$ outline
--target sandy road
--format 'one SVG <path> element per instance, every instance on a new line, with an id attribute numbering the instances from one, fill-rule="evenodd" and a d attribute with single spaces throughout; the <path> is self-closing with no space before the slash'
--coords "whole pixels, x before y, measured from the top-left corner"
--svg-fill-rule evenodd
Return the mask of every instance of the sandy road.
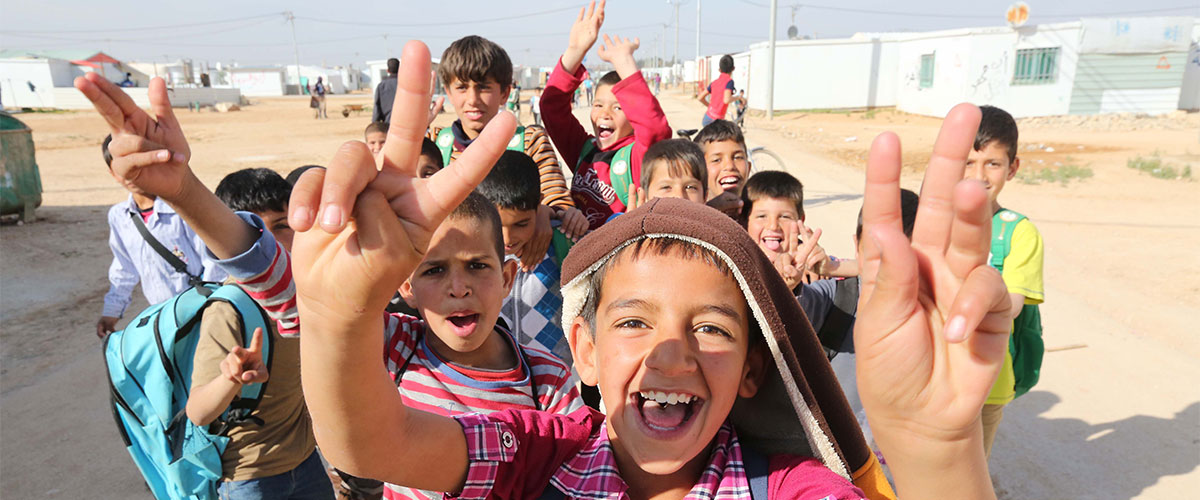
<path id="1" fill-rule="evenodd" d="M 1036 221 L 1046 241 L 1046 304 L 1043 309 L 1048 347 L 1084 344 L 1088 347 L 1048 353 L 1040 386 L 1008 407 L 991 464 L 1002 498 L 1179 499 L 1200 488 L 1200 348 L 1194 319 L 1200 316 L 1200 271 L 1193 250 L 1200 242 L 1197 185 L 1131 178 L 1127 172 L 1098 169 L 1095 180 L 1072 187 L 1011 185 L 1002 199 Z M 22 115 L 34 132 L 46 195 L 37 224 L 0 227 L 0 460 L 0 491 L 5 498 L 149 498 L 120 442 L 109 411 L 98 344 L 92 332 L 107 285 L 106 208 L 125 196 L 106 174 L 97 149 L 105 128 L 92 113 Z M 237 167 L 264 166 L 284 172 L 306 163 L 323 163 L 342 140 L 359 138 L 367 118 L 312 120 L 304 100 L 268 100 L 235 114 L 183 113 L 180 118 L 191 141 L 195 170 L 209 186 Z M 823 244 L 835 255 L 852 256 L 851 236 L 861 197 L 861 166 L 843 164 L 817 139 L 811 124 L 764 123 L 752 118 L 747 132 L 749 144 L 766 146 L 780 154 L 806 186 L 808 222 L 824 230 Z M 702 108 L 678 95 L 663 94 L 663 106 L 676 129 L 697 126 Z M 906 153 L 926 146 L 937 130 L 927 121 L 904 119 Z M 859 127 L 862 142 L 890 123 L 844 123 L 828 118 L 828 135 Z M 328 104 L 335 113 L 341 103 L 368 101 L 364 97 L 334 98 Z M 905 176 L 905 187 L 917 188 L 921 179 L 914 174 Z M 1147 138 L 1176 147 L 1173 136 Z M 1044 131 L 1045 140 L 1060 140 L 1061 131 Z M 126 318 L 145 306 L 139 296 Z M 1110 185 L 1119 183 L 1126 190 L 1113 194 Z"/>

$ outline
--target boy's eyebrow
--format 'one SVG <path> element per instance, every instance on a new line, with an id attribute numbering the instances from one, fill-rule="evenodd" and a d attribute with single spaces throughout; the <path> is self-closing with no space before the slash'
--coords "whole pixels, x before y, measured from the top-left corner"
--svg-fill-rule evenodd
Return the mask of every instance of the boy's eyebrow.
<path id="1" fill-rule="evenodd" d="M 736 321 L 740 321 L 743 319 L 743 315 L 733 308 L 724 304 L 710 304 L 702 307 L 701 310 L 707 313 L 713 313 L 725 316 Z"/>
<path id="2" fill-rule="evenodd" d="M 652 311 L 658 310 L 658 306 L 646 300 L 635 298 L 631 298 L 627 299 L 617 300 L 608 304 L 605 309 L 607 313 L 618 309 L 648 309 Z"/>

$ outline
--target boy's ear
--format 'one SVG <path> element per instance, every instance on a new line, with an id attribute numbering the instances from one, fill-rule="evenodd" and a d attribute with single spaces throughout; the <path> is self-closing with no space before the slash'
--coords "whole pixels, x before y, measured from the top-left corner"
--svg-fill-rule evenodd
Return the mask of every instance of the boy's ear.
<path id="1" fill-rule="evenodd" d="M 748 350 L 745 364 L 743 368 L 743 373 L 738 390 L 738 396 L 745 398 L 750 398 L 754 396 L 762 385 L 765 378 L 766 368 L 768 365 L 766 358 L 767 354 L 767 349 L 764 343 L 752 343 Z"/>
<path id="2" fill-rule="evenodd" d="M 581 316 L 576 316 L 569 328 L 568 339 L 572 354 L 575 369 L 579 375 L 580 379 L 584 384 L 594 386 L 598 385 L 598 378 L 596 374 L 596 363 L 593 357 L 595 352 L 594 334 L 588 327 L 586 320 Z"/>
<path id="3" fill-rule="evenodd" d="M 1019 169 L 1020 165 L 1020 157 L 1015 157 L 1011 162 L 1006 180 L 1011 181 L 1015 176 Z"/>
<path id="4" fill-rule="evenodd" d="M 410 280 L 405 280 L 398 290 L 404 300 L 410 307 L 417 308 L 418 306 L 415 296 L 412 290 L 412 286 Z"/>
<path id="5" fill-rule="evenodd" d="M 503 262 L 501 266 L 504 283 L 505 296 L 507 296 L 511 290 L 515 280 L 515 276 L 518 271 L 518 261 L 515 259 L 511 259 Z M 502 255 L 501 259 L 505 258 Z"/>

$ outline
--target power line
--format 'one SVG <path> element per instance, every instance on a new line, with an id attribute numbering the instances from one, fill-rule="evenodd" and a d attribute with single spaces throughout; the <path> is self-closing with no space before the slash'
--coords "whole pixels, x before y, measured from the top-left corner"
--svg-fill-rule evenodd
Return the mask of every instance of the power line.
<path id="1" fill-rule="evenodd" d="M 347 21 L 322 19 L 303 16 L 297 16 L 297 19 L 301 19 L 312 22 L 330 24 L 336 24 L 358 26 L 406 27 L 443 26 L 474 24 L 519 19 L 556 13 L 570 11 L 578 11 L 578 6 L 567 7 L 517 15 L 490 18 L 467 21 L 456 21 L 425 23 L 374 23 L 358 21 Z"/>
<path id="2" fill-rule="evenodd" d="M 11 34 L 58 34 L 81 33 L 97 33 L 131 31 L 148 31 L 164 29 L 172 29 L 220 24 L 266 18 L 270 17 L 276 18 L 281 14 L 277 13 L 271 13 L 254 16 L 228 19 L 195 23 L 185 23 L 181 24 L 144 27 L 111 28 L 99 29 L 69 30 L 2 30 L 0 33 Z"/>
<path id="3" fill-rule="evenodd" d="M 796 3 L 789 6 L 818 10 L 823 10 L 867 14 L 916 17 L 960 19 L 996 19 L 998 15 L 963 15 L 939 13 L 923 13 L 904 11 L 895 11 L 829 6 Z M 1146 14 L 1196 9 L 1196 6 L 1173 7 L 1102 13 L 1089 12 L 1085 14 L 1037 14 L 1037 17 L 1052 18 L 1067 18 L 1100 17 Z M 749 0 L 740 0 L 741 3 L 762 8 L 769 8 L 769 5 Z"/>

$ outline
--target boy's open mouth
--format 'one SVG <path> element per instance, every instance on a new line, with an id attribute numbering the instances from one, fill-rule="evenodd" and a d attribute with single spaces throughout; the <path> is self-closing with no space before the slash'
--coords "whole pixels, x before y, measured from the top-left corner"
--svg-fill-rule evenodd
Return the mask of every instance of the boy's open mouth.
<path id="1" fill-rule="evenodd" d="M 722 177 L 718 179 L 718 183 L 724 191 L 732 191 L 738 189 L 741 181 L 741 177 L 737 175 L 728 175 Z"/>
<path id="2" fill-rule="evenodd" d="M 597 137 L 602 140 L 606 140 L 612 137 L 614 133 L 614 129 L 609 126 L 596 124 Z"/>
<path id="3" fill-rule="evenodd" d="M 682 393 L 655 391 L 641 391 L 633 395 L 633 402 L 636 406 L 642 422 L 647 428 L 662 437 L 670 437 L 684 430 L 690 422 L 693 415 L 705 403 L 698 397 L 690 394 Z"/>
<path id="4" fill-rule="evenodd" d="M 453 313 L 446 318 L 452 327 L 454 334 L 461 337 L 465 337 L 473 333 L 478 322 L 479 317 L 479 313 Z"/>
<path id="5" fill-rule="evenodd" d="M 766 249 L 777 253 L 781 251 L 782 247 L 783 237 L 778 235 L 768 235 L 764 234 L 761 238 L 762 245 Z"/>

